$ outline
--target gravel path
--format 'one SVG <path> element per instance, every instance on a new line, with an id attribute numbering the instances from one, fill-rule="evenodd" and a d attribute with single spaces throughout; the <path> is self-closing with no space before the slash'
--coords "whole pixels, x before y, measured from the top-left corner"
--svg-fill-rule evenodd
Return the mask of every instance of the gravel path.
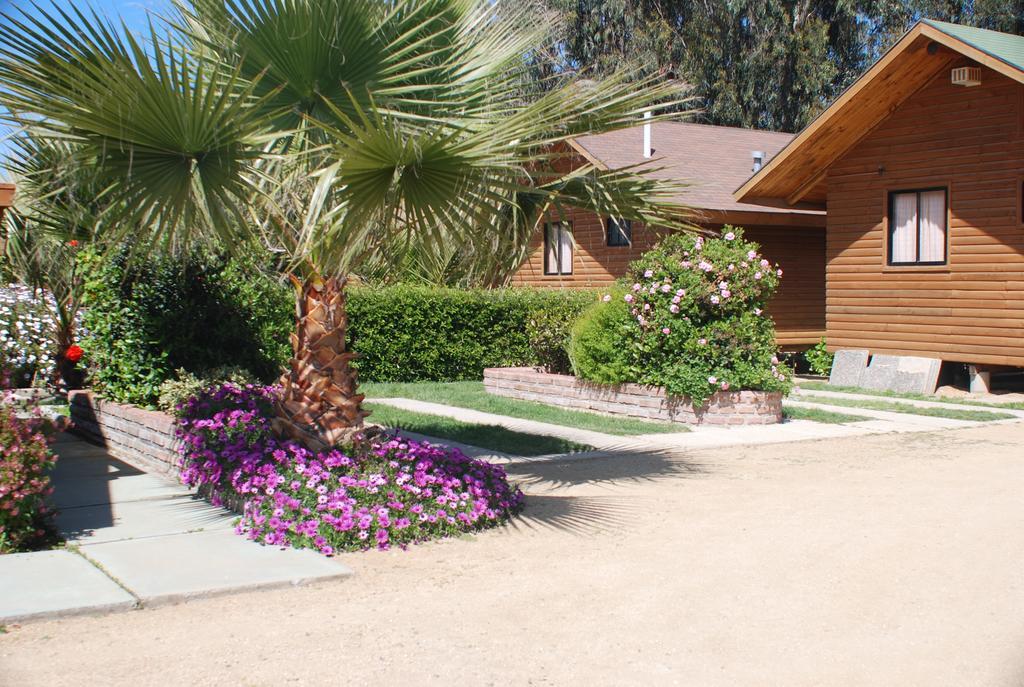
<path id="1" fill-rule="evenodd" d="M 357 575 L 342 582 L 245 594 L 119 614 L 27 624 L 0 636 L 0 685 L 332 685 L 339 684 L 578 685 L 929 685 L 1022 685 L 1024 676 L 1024 424 L 1003 424 L 934 432 L 877 435 L 693 452 L 682 456 L 638 455 L 581 462 L 510 466 L 528 491 L 528 511 L 512 526 L 477 536 L 399 551 L 341 556 Z"/>

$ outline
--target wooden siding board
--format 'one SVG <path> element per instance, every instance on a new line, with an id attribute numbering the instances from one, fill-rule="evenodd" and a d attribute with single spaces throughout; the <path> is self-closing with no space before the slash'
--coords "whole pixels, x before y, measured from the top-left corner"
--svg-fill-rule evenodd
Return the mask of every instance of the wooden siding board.
<path id="1" fill-rule="evenodd" d="M 930 356 L 960 362 L 1024 366 L 1024 238 L 1018 189 L 1024 168 L 1024 141 L 1022 137 L 1021 85 L 988 69 L 983 69 L 982 85 L 974 88 L 955 87 L 943 73 L 919 90 L 829 168 L 825 181 L 828 195 L 826 263 L 827 294 L 826 333 L 832 348 L 866 348 L 879 353 Z M 939 268 L 900 268 L 885 265 L 887 195 L 889 191 L 941 185 L 949 188 L 948 264 Z"/>

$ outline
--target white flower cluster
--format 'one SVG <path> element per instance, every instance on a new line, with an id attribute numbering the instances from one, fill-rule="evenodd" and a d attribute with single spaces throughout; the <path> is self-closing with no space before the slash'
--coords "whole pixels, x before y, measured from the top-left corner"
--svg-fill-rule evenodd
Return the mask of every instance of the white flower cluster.
<path id="1" fill-rule="evenodd" d="M 52 313 L 55 307 L 52 296 L 19 284 L 0 285 L 0 365 L 13 375 L 13 384 L 19 385 L 44 383 L 52 374 L 55 362 L 53 358 L 54 336 Z"/>

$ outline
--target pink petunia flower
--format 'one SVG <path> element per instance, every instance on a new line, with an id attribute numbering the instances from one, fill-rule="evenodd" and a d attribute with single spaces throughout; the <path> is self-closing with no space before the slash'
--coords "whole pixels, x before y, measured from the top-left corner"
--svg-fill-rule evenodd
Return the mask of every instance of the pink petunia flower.
<path id="1" fill-rule="evenodd" d="M 666 335 L 670 334 L 671 331 L 670 328 L 666 327 L 661 329 L 662 333 L 662 334 Z"/>

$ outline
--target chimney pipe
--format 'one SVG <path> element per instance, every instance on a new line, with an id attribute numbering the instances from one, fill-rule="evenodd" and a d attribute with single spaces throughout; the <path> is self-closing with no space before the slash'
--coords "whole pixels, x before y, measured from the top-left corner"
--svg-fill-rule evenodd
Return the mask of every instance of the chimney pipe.
<path id="1" fill-rule="evenodd" d="M 752 172 L 756 173 L 762 168 L 764 159 L 764 151 L 752 151 L 753 164 L 752 167 Z"/>
<path id="2" fill-rule="evenodd" d="M 650 158 L 652 155 L 652 128 L 651 124 L 652 112 L 647 110 L 644 114 L 643 141 L 643 158 Z"/>

